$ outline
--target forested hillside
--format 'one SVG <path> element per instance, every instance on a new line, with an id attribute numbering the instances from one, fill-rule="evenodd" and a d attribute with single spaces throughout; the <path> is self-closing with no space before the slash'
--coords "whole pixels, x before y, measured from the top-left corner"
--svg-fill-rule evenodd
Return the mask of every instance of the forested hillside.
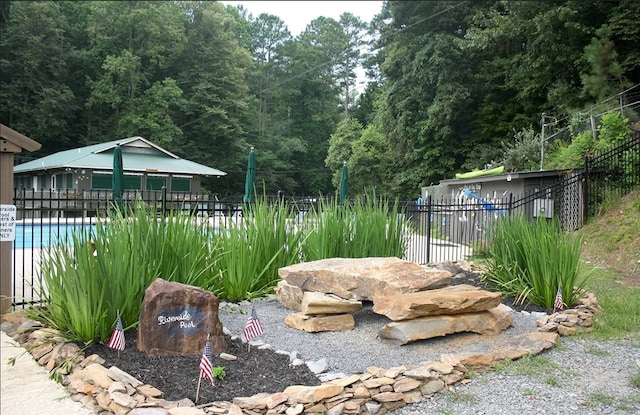
<path id="1" fill-rule="evenodd" d="M 640 83 L 640 3 L 633 1 L 388 1 L 371 25 L 346 12 L 338 21 L 321 16 L 310 23 L 302 34 L 293 38 L 282 20 L 273 14 L 249 15 L 246 10 L 213 2 L 148 2 L 4 1 L 0 3 L 0 121 L 44 144 L 40 153 L 18 155 L 17 163 L 69 148 L 140 135 L 181 156 L 230 173 L 226 177 L 203 183 L 208 190 L 221 194 L 242 194 L 247 153 L 253 145 L 258 155 L 257 182 L 269 195 L 281 190 L 290 195 L 333 194 L 343 160 L 349 161 L 351 194 L 368 191 L 375 185 L 381 194 L 414 198 L 419 187 L 499 159 L 504 143 L 513 142 L 517 132 L 532 128 L 539 132 L 541 113 L 551 114 L 559 119 Z M 365 66 L 371 79 L 365 94 L 356 95 L 356 67 Z"/>

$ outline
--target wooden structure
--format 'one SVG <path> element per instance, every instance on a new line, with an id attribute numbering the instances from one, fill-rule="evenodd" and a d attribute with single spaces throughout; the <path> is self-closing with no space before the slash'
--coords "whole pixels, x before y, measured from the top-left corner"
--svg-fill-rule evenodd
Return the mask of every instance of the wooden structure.
<path id="1" fill-rule="evenodd" d="M 22 152 L 23 150 L 32 151 L 36 151 L 41 148 L 41 144 L 8 127 L 0 123 L 0 205 L 13 205 L 13 176 L 14 154 Z M 12 303 L 12 282 L 11 273 L 13 268 L 11 251 L 12 247 L 12 241 L 2 241 L 0 244 L 0 315 L 10 310 Z"/>

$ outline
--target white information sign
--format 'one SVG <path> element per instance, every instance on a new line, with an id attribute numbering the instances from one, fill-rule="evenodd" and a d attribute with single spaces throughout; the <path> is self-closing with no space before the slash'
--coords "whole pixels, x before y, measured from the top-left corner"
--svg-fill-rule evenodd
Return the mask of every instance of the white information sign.
<path id="1" fill-rule="evenodd" d="M 0 241 L 15 241 L 16 205 L 8 205 L 2 204 L 0 207 Z"/>

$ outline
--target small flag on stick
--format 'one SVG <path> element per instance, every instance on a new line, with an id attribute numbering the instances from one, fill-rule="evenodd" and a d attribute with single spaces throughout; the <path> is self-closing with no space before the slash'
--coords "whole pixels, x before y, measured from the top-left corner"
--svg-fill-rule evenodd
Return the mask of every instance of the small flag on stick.
<path id="1" fill-rule="evenodd" d="M 125 339 L 123 327 L 121 319 L 119 312 L 118 311 L 116 326 L 112 334 L 110 339 L 107 344 L 107 347 L 120 351 L 125 349 Z"/>
<path id="2" fill-rule="evenodd" d="M 212 359 L 211 348 L 209 339 L 211 334 L 208 334 L 203 353 L 200 362 L 199 366 L 200 370 L 200 375 L 198 379 L 195 401 L 197 403 L 199 399 L 200 389 L 202 378 L 208 379 L 211 385 L 215 387 L 213 376 Z"/>
<path id="3" fill-rule="evenodd" d="M 210 342 L 208 339 L 205 343 L 204 351 L 200 361 L 200 374 L 201 378 L 205 378 L 210 382 L 212 386 L 215 386 L 212 371 L 212 364 L 211 362 L 212 358 Z"/>
<path id="4" fill-rule="evenodd" d="M 263 328 L 261 324 L 254 306 L 253 305 L 251 311 L 247 321 L 244 328 L 244 334 L 248 343 L 252 339 L 259 336 L 263 334 L 264 332 Z"/>
<path id="5" fill-rule="evenodd" d="M 554 305 L 554 309 L 556 309 L 563 310 L 564 306 L 563 300 L 561 287 L 559 285 L 558 290 L 555 299 Z"/>

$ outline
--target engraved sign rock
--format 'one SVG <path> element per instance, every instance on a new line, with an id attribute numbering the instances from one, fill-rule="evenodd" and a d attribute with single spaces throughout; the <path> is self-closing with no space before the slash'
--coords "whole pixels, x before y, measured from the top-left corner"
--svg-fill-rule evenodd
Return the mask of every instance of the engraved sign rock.
<path id="1" fill-rule="evenodd" d="M 165 280 L 158 278 L 146 289 L 141 311 L 137 342 L 137 348 L 152 357 L 179 355 L 201 355 L 208 333 L 210 337 L 212 353 L 218 354 L 226 351 L 226 343 L 218 313 L 219 309 L 219 300 L 214 294 L 201 288 Z"/>

